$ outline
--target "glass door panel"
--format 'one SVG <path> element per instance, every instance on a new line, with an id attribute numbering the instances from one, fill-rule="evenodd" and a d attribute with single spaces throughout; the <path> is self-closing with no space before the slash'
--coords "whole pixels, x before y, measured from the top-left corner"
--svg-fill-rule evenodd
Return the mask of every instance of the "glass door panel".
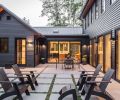
<path id="1" fill-rule="evenodd" d="M 111 42 L 110 37 L 111 39 L 111 34 L 109 34 L 105 36 L 105 64 L 104 71 L 107 72 L 107 71 L 111 66 Z"/>
<path id="2" fill-rule="evenodd" d="M 17 39 L 16 42 L 16 59 L 17 61 L 16 60 L 17 64 L 26 64 L 26 39 Z"/>
<path id="3" fill-rule="evenodd" d="M 97 49 L 97 44 L 95 39 L 94 38 L 93 49 L 93 66 L 96 67 L 96 62 L 97 60 L 96 61 L 97 51 L 96 53 Z"/>
<path id="4" fill-rule="evenodd" d="M 60 41 L 59 44 L 59 62 L 63 61 L 66 57 L 68 53 L 70 53 L 69 49 L 70 51 L 69 46 L 70 46 L 68 41 Z"/>
<path id="5" fill-rule="evenodd" d="M 56 59 L 58 62 L 58 55 L 59 57 L 58 52 L 58 42 L 56 41 L 51 41 L 50 43 L 49 41 L 48 48 L 49 48 L 48 53 L 48 62 L 56 62 Z"/>
<path id="6" fill-rule="evenodd" d="M 101 37 L 99 37 L 98 48 L 98 64 L 101 64 L 103 67 L 103 36 Z M 103 72 L 103 68 L 102 66 L 102 70 Z"/>
<path id="7" fill-rule="evenodd" d="M 93 50 L 92 45 L 92 41 L 90 41 L 90 47 L 89 45 L 90 49 L 90 63 L 92 66 L 92 53 L 93 52 L 92 48 Z"/>
<path id="8" fill-rule="evenodd" d="M 119 81 L 120 79 L 120 31 L 117 32 L 118 37 L 116 41 L 116 77 Z"/>
<path id="9" fill-rule="evenodd" d="M 77 61 L 81 61 L 80 56 L 80 42 L 70 42 L 70 53 L 73 58 Z"/>

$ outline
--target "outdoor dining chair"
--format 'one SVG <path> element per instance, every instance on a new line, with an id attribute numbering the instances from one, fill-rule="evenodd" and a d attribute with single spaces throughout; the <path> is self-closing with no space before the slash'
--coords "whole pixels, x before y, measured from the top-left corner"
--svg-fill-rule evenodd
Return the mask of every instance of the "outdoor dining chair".
<path id="1" fill-rule="evenodd" d="M 91 95 L 95 95 L 103 98 L 107 100 L 113 100 L 113 99 L 106 91 L 106 89 L 109 83 L 111 83 L 111 81 L 110 81 L 114 72 L 114 70 L 113 69 L 109 69 L 105 74 L 104 77 L 97 77 L 96 75 L 96 78 L 102 78 L 102 80 L 101 81 L 97 81 L 89 80 L 91 81 L 86 81 L 82 90 L 81 95 L 82 100 L 90 100 Z M 75 89 L 71 89 L 71 90 L 66 91 L 60 95 L 61 96 L 57 99 L 60 100 L 64 100 L 62 99 L 69 95 L 73 95 L 73 100 L 77 100 L 77 94 Z M 99 84 L 100 85 L 97 84 L 98 82 Z"/>
<path id="2" fill-rule="evenodd" d="M 68 58 L 64 60 L 64 68 L 68 69 L 66 68 L 72 68 L 73 70 L 74 66 L 74 62 L 72 58 Z"/>
<path id="3" fill-rule="evenodd" d="M 24 83 L 29 84 L 30 84 L 30 85 L 32 89 L 32 90 L 36 90 L 35 89 L 34 83 L 37 87 L 38 86 L 37 79 L 36 81 L 37 76 L 36 78 L 33 71 L 21 71 L 17 64 L 13 64 L 15 65 L 12 65 L 13 70 L 15 71 L 15 75 L 17 75 L 19 77 L 19 76 L 23 76 L 26 75 L 27 76 L 27 80 L 26 80 L 22 77 L 19 78 L 19 80 Z"/>
<path id="4" fill-rule="evenodd" d="M 29 91 L 28 90 L 28 86 L 30 85 L 26 84 L 19 84 L 19 82 L 13 81 L 17 78 L 19 77 L 12 77 L 14 76 L 10 77 L 7 77 L 7 76 L 3 68 L 0 68 L 0 82 L 2 89 L 3 87 L 4 92 L 2 92 L 2 94 L 0 96 L 0 100 L 4 100 L 5 98 L 16 95 L 18 99 L 19 100 L 23 100 L 22 93 L 24 93 L 25 91 L 26 95 L 30 95 Z M 9 78 L 14 78 L 11 82 L 9 79 Z"/>

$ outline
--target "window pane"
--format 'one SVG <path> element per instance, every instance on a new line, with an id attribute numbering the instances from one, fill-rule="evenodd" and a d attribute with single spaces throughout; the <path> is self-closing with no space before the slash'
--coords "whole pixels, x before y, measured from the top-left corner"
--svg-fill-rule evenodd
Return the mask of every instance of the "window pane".
<path id="1" fill-rule="evenodd" d="M 7 53 L 8 51 L 8 39 L 6 38 L 0 38 L 0 53 Z"/>
<path id="2" fill-rule="evenodd" d="M 117 0 L 111 0 L 111 4 L 112 4 Z"/>
<path id="3" fill-rule="evenodd" d="M 111 66 L 111 42 L 110 37 L 111 39 L 111 34 L 109 34 L 105 36 L 105 68 L 104 70 L 106 73 Z"/>
<path id="4" fill-rule="evenodd" d="M 105 10 L 105 0 L 102 0 L 101 3 L 101 12 L 102 14 Z"/>
<path id="5" fill-rule="evenodd" d="M 97 20 L 98 16 L 98 0 L 96 0 L 95 7 L 95 17 Z"/>

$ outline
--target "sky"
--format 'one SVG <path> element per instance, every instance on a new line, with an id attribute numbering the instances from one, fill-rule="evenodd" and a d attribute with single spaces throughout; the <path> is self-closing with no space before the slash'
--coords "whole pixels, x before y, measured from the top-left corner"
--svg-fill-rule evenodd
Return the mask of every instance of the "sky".
<path id="1" fill-rule="evenodd" d="M 48 20 L 46 16 L 45 17 L 41 17 L 42 3 L 40 0 L 0 0 L 0 4 L 1 4 L 11 11 L 15 14 L 22 19 L 25 17 L 30 20 L 30 25 L 34 27 L 46 26 L 48 24 Z"/>

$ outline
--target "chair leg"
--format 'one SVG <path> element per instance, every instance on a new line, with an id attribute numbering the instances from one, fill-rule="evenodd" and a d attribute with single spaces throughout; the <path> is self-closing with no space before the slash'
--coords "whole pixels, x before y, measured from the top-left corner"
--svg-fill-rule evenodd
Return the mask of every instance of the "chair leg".
<path id="1" fill-rule="evenodd" d="M 35 85 L 38 86 L 38 83 L 36 79 L 35 81 Z"/>
<path id="2" fill-rule="evenodd" d="M 85 100 L 89 100 L 92 94 L 92 92 L 94 88 L 95 84 L 91 84 L 91 85 L 88 90 L 86 94 Z"/>
<path id="3" fill-rule="evenodd" d="M 30 91 L 29 93 L 28 89 L 25 91 L 26 95 L 30 95 Z"/>
<path id="4" fill-rule="evenodd" d="M 85 84 L 86 77 L 81 77 L 80 81 L 81 79 L 81 83 L 79 83 L 79 89 L 77 90 L 81 90 L 82 89 L 84 84 Z"/>
<path id="5" fill-rule="evenodd" d="M 34 71 L 30 71 L 31 74 L 32 72 L 32 78 L 34 79 L 35 77 L 35 85 L 38 86 L 38 83 L 33 72 Z"/>
<path id="6" fill-rule="evenodd" d="M 32 80 L 30 76 L 28 75 L 27 74 L 27 78 L 32 90 L 35 90 L 35 88 L 32 82 Z"/>
<path id="7" fill-rule="evenodd" d="M 13 83 L 13 85 L 16 91 L 17 96 L 19 100 L 23 100 L 22 96 L 16 83 Z"/>

